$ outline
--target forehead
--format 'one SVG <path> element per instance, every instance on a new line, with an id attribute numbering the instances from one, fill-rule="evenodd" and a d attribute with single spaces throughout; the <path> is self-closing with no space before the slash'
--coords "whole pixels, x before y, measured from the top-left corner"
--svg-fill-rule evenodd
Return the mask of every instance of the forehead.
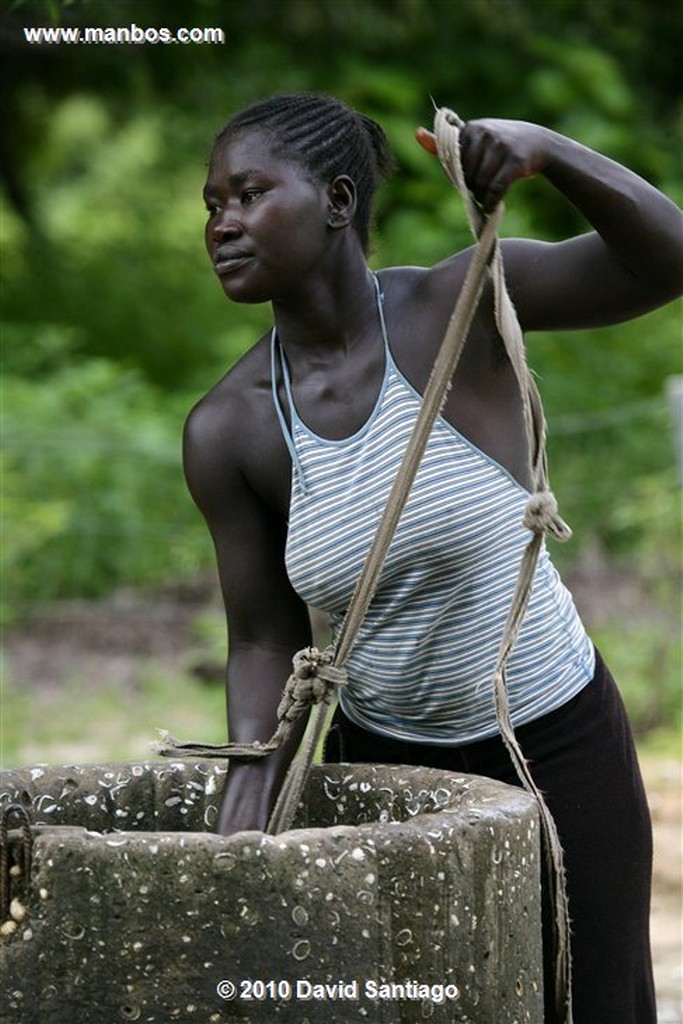
<path id="1" fill-rule="evenodd" d="M 268 132 L 258 128 L 245 129 L 215 145 L 210 158 L 207 181 L 216 184 L 244 178 L 249 175 L 260 173 L 288 177 L 308 178 L 304 169 L 296 159 L 285 155 L 278 146 L 277 141 Z"/>

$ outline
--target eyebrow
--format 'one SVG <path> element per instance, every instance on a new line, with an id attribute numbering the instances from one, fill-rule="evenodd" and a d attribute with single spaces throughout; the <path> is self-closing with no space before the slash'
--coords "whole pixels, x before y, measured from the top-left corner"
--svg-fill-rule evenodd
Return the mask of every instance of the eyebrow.
<path id="1" fill-rule="evenodd" d="M 256 169 L 247 169 L 247 170 L 234 173 L 227 178 L 227 186 L 232 189 L 237 189 L 247 182 L 252 177 L 260 172 Z M 203 188 L 203 193 L 205 197 L 215 194 L 216 189 L 208 184 Z"/>

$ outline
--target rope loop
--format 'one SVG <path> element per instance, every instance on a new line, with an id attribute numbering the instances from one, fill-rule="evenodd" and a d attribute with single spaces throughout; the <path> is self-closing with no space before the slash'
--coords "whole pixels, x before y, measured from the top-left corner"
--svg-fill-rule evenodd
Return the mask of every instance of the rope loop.
<path id="1" fill-rule="evenodd" d="M 293 676 L 301 680 L 312 678 L 329 684 L 327 688 L 345 685 L 347 681 L 347 677 L 345 669 L 334 664 L 334 647 L 331 645 L 322 651 L 315 647 L 306 647 L 295 654 L 292 660 L 293 664 Z"/>
<path id="2" fill-rule="evenodd" d="M 572 534 L 571 530 L 558 514 L 558 506 L 554 494 L 548 490 L 541 490 L 531 495 L 527 503 L 523 518 L 523 526 L 536 534 L 549 534 L 561 542 L 569 540 Z"/>
<path id="3" fill-rule="evenodd" d="M 537 788 L 515 735 L 510 713 L 505 671 L 507 661 L 519 633 L 530 597 L 542 539 L 546 533 L 561 541 L 569 540 L 571 531 L 558 514 L 557 502 L 549 489 L 545 448 L 546 426 L 542 403 L 533 377 L 527 365 L 525 344 L 520 324 L 506 285 L 501 247 L 496 236 L 489 265 L 494 297 L 494 311 L 496 326 L 518 382 L 527 434 L 530 477 L 535 491 L 528 500 L 522 524 L 533 533 L 525 549 L 501 642 L 494 677 L 495 707 L 501 735 L 523 786 L 537 800 L 549 867 L 550 892 L 555 914 L 554 928 L 555 948 L 555 1000 L 559 1018 L 566 1024 L 572 1024 L 570 925 L 562 848 L 556 826 L 541 792 Z M 447 177 L 461 193 L 471 231 L 480 246 L 492 223 L 496 233 L 503 208 L 502 202 L 485 218 L 469 191 L 461 162 L 460 131 L 465 125 L 457 115 L 445 108 L 436 111 L 434 126 L 439 157 Z"/>
<path id="4" fill-rule="evenodd" d="M 328 703 L 333 697 L 338 687 L 347 684 L 346 670 L 333 664 L 334 651 L 331 646 L 322 651 L 315 647 L 307 647 L 296 653 L 293 658 L 293 671 L 287 681 L 278 709 L 278 720 L 292 722 L 299 718 L 306 708 L 323 703 Z"/>
<path id="5" fill-rule="evenodd" d="M 255 760 L 266 756 L 281 746 L 291 734 L 292 726 L 309 707 L 330 703 L 339 687 L 346 684 L 347 678 L 345 669 L 335 664 L 333 646 L 321 651 L 314 647 L 307 647 L 296 653 L 292 660 L 293 669 L 286 683 L 277 711 L 278 724 L 275 732 L 268 742 L 254 741 L 250 743 L 205 744 L 178 740 L 165 731 L 161 731 L 161 742 L 154 745 L 155 752 L 162 756 L 185 756 L 215 758 L 224 757 L 243 760 Z"/>

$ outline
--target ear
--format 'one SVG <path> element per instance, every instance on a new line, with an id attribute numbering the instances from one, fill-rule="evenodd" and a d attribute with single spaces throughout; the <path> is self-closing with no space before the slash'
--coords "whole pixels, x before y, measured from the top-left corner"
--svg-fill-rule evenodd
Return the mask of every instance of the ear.
<path id="1" fill-rule="evenodd" d="M 347 175 L 339 175 L 332 180 L 328 186 L 328 226 L 334 230 L 345 227 L 352 224 L 355 216 L 357 204 L 356 185 L 352 178 Z"/>

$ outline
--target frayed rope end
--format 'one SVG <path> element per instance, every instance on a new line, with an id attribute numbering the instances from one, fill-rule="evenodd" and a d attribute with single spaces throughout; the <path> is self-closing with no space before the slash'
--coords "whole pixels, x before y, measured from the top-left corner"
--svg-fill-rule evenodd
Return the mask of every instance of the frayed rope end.
<path id="1" fill-rule="evenodd" d="M 528 529 L 537 534 L 548 533 L 561 543 L 571 539 L 572 533 L 570 528 L 559 515 L 557 501 L 551 491 L 540 491 L 531 495 L 527 503 L 523 518 L 523 525 Z"/>

